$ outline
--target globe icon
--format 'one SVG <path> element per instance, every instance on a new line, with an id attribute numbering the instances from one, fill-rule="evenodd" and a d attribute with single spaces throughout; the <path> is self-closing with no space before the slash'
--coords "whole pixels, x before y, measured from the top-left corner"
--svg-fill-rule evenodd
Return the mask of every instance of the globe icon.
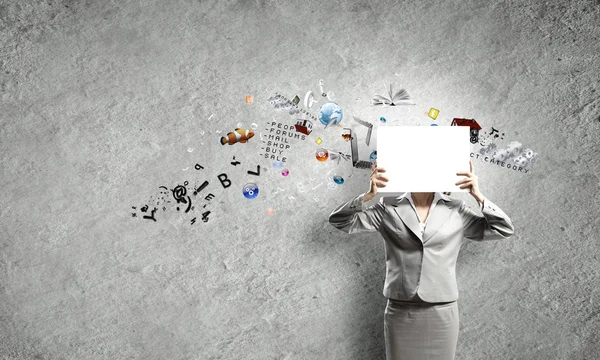
<path id="1" fill-rule="evenodd" d="M 319 110 L 318 117 L 319 121 L 326 127 L 330 125 L 335 125 L 340 123 L 343 117 L 343 113 L 341 107 L 337 103 L 329 102 L 322 105 Z"/>

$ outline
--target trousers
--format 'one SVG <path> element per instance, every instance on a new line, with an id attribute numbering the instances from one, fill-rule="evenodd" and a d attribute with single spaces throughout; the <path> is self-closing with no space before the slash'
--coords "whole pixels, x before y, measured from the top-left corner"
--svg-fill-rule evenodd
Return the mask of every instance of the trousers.
<path id="1" fill-rule="evenodd" d="M 459 330 L 459 318 L 457 301 L 446 303 L 407 302 L 388 298 L 387 305 L 384 314 L 384 331 L 386 350 L 386 360 L 454 360 Z"/>

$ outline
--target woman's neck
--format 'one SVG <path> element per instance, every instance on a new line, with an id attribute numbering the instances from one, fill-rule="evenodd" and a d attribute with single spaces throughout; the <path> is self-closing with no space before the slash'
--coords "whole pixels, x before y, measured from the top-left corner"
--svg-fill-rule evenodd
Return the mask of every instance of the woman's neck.
<path id="1" fill-rule="evenodd" d="M 415 206 L 423 206 L 425 207 L 430 206 L 433 200 L 435 193 L 431 192 L 412 192 L 411 195 Z"/>

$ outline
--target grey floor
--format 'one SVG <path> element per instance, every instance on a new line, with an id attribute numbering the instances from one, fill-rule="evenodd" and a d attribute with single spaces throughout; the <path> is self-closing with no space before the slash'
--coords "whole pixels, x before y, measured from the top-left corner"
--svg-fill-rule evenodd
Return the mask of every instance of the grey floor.
<path id="1" fill-rule="evenodd" d="M 419 118 L 403 109 L 385 109 L 392 117 L 428 120 L 422 113 L 432 106 L 440 109 L 440 122 L 456 117 L 475 118 L 484 127 L 503 131 L 502 145 L 517 140 L 540 155 L 528 174 L 475 160 L 482 192 L 511 216 L 517 233 L 507 241 L 463 244 L 457 268 L 461 328 L 456 359 L 600 359 L 599 173 L 600 85 L 600 1 L 299 1 L 34 1 L 0 0 L 0 181 L 0 359 L 384 359 L 383 314 L 386 299 L 381 294 L 385 272 L 383 245 L 379 234 L 346 235 L 327 224 L 327 216 L 336 206 L 367 190 L 368 172 L 314 159 L 315 137 L 322 137 L 322 146 L 348 152 L 349 146 L 340 139 L 340 128 L 316 126 L 309 138 L 290 141 L 286 163 L 291 175 L 283 177 L 262 154 L 260 138 L 270 131 L 270 122 L 292 125 L 296 118 L 266 101 L 277 92 L 289 98 L 312 91 L 319 97 L 319 78 L 344 110 L 343 126 L 352 126 L 362 140 L 365 130 L 350 120 L 353 114 L 372 120 L 379 110 L 369 107 L 369 99 L 390 81 L 409 90 L 416 102 Z M 245 128 L 258 124 L 257 133 L 248 143 L 222 146 L 218 139 L 238 126 Z M 245 183 L 256 183 L 261 191 L 255 200 L 244 199 L 241 190 Z M 345 177 L 345 184 L 334 186 L 329 179 L 334 173 Z M 463 194 L 455 194 L 476 209 L 476 202 Z M 172 188 L 188 192 L 177 202 Z M 205 181 L 210 183 L 196 196 L 191 193 Z M 246 173 L 261 165 L 260 177 Z M 221 186 L 218 175 L 225 174 L 230 182 Z M 360 140 L 363 157 L 371 151 Z M 246 95 L 254 96 L 254 104 L 245 104 Z"/>

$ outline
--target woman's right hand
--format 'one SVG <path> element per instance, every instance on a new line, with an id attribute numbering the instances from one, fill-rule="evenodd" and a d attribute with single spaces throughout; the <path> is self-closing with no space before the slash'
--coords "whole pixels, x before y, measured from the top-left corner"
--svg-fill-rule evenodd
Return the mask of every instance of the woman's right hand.
<path id="1" fill-rule="evenodd" d="M 370 190 L 367 194 L 369 200 L 377 194 L 380 188 L 384 188 L 389 180 L 385 175 L 379 174 L 387 171 L 383 168 L 379 168 L 378 169 L 376 159 L 372 166 L 372 173 L 370 177 Z"/>

